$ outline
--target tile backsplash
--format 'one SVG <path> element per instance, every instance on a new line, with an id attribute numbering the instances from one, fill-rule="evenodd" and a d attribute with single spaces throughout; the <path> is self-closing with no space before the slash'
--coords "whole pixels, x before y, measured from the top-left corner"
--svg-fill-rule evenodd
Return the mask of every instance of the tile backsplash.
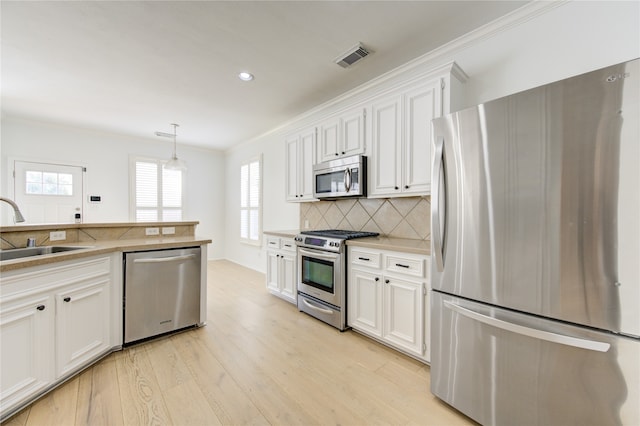
<path id="1" fill-rule="evenodd" d="M 353 199 L 344 199 L 333 201 L 323 201 L 304 203 L 300 203 L 300 229 L 339 229 L 376 232 L 388 237 L 426 240 L 430 239 L 430 196 L 424 197 L 411 197 L 384 199 L 371 198 Z"/>

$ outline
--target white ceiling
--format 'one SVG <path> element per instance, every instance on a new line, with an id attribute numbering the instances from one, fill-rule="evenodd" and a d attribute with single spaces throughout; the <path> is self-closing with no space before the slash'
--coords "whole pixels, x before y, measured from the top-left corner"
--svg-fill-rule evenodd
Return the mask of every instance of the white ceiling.
<path id="1" fill-rule="evenodd" d="M 155 131 L 172 132 L 171 123 L 179 123 L 178 143 L 224 149 L 268 131 L 304 112 L 523 5 L 524 1 L 122 1 L 3 1 L 1 5 L 2 110 L 4 114 L 151 138 Z M 360 41 L 375 53 L 347 69 L 340 68 L 332 60 Z M 236 75 L 243 69 L 255 74 L 255 80 L 248 83 L 239 80 Z"/>

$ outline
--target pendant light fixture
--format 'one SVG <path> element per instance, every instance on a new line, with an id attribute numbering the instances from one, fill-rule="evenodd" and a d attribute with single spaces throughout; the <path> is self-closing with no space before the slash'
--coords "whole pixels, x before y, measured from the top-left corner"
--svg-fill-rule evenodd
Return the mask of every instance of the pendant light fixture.
<path id="1" fill-rule="evenodd" d="M 172 123 L 171 124 L 174 128 L 172 134 L 161 132 L 155 132 L 156 136 L 172 138 L 174 143 L 173 150 L 173 154 L 171 159 L 165 163 L 164 168 L 170 170 L 186 170 L 186 163 L 182 160 L 178 159 L 177 154 L 177 144 L 176 140 L 178 124 Z"/>

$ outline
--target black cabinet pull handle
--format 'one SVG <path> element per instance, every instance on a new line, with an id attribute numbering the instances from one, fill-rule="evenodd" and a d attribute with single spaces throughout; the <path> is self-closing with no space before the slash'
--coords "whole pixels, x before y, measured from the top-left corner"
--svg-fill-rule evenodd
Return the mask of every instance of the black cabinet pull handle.
<path id="1" fill-rule="evenodd" d="M 397 267 L 408 268 L 406 269 L 410 268 L 410 266 L 397 263 L 396 264 Z"/>
<path id="2" fill-rule="evenodd" d="M 70 297 L 66 297 L 62 300 L 65 302 L 70 302 L 71 300 L 71 298 Z"/>
<path id="3" fill-rule="evenodd" d="M 47 307 L 44 305 L 38 305 L 36 308 L 37 310 L 42 311 Z"/>
<path id="4" fill-rule="evenodd" d="M 360 257 L 357 259 L 364 261 L 370 261 L 370 259 L 368 258 Z"/>

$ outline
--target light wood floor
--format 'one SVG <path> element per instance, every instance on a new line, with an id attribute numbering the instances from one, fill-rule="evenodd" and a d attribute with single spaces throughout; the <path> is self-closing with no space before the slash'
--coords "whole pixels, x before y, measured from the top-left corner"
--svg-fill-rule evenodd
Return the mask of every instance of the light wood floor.
<path id="1" fill-rule="evenodd" d="M 226 261 L 213 261 L 208 263 L 208 317 L 207 326 L 140 345 L 112 354 L 6 421 L 3 425 L 229 425 L 256 424 L 289 425 L 341 424 L 346 425 L 402 424 L 421 425 L 468 425 L 474 423 L 432 396 L 429 391 L 429 367 L 351 331 L 343 333 L 298 311 L 295 306 L 269 294 L 265 288 L 264 275 Z"/>

